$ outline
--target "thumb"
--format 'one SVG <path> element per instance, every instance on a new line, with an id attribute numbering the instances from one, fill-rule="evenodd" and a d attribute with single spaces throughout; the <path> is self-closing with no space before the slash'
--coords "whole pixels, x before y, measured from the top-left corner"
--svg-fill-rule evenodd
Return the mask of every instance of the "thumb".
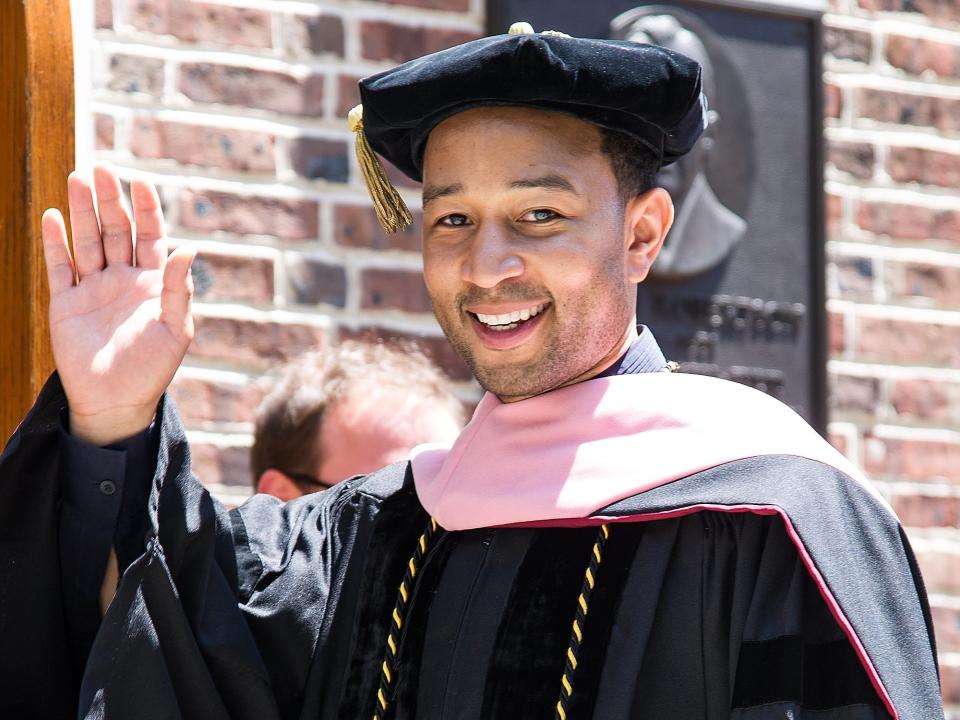
<path id="1" fill-rule="evenodd" d="M 185 335 L 188 339 L 193 337 L 193 322 L 190 310 L 193 291 L 193 282 L 190 270 L 196 255 L 196 248 L 188 244 L 183 244 L 173 251 L 166 260 L 163 276 L 163 285 L 160 301 L 160 319 L 175 335 Z"/>

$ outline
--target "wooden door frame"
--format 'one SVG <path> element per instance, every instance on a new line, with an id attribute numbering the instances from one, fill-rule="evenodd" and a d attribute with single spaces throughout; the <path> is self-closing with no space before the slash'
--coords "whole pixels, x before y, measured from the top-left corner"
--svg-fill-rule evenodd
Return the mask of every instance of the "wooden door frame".
<path id="1" fill-rule="evenodd" d="M 48 293 L 42 254 L 40 220 L 45 207 L 58 207 L 67 215 L 66 175 L 74 166 L 74 84 L 70 0 L 3 0 L 0 4 L 0 139 L 0 255 L 0 442 L 6 440 L 31 404 L 53 368 L 48 327 Z"/>

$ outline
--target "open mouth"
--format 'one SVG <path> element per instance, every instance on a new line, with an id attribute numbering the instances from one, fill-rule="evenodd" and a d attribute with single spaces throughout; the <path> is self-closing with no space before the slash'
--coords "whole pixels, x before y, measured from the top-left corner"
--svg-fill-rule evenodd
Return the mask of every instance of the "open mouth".
<path id="1" fill-rule="evenodd" d="M 551 306 L 548 302 L 534 305 L 507 313 L 497 314 L 492 314 L 468 311 L 472 324 L 479 339 L 489 348 L 495 350 L 507 350 L 518 347 L 531 337 L 543 318 L 545 311 Z"/>
<path id="2" fill-rule="evenodd" d="M 506 314 L 492 315 L 480 313 L 471 313 L 481 323 L 491 330 L 498 332 L 502 332 L 516 329 L 523 323 L 536 316 L 545 310 L 549 303 L 544 303 Z"/>

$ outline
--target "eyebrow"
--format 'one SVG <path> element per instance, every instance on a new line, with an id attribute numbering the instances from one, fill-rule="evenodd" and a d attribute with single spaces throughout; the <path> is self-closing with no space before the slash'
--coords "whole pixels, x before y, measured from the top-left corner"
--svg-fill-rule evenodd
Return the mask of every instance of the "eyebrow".
<path id="1" fill-rule="evenodd" d="M 561 175 L 555 174 L 549 174 L 541 177 L 514 180 L 510 184 L 511 189 L 544 188 L 565 191 L 577 195 L 578 194 L 571 182 Z M 442 186 L 428 186 L 424 188 L 422 196 L 422 208 L 432 201 L 444 197 L 462 193 L 464 189 L 462 183 L 456 183 Z"/>
<path id="2" fill-rule="evenodd" d="M 510 185 L 511 188 L 539 188 L 561 190 L 577 195 L 578 194 L 571 182 L 561 175 L 555 174 L 550 174 L 543 176 L 534 178 L 514 180 Z"/>
<path id="3" fill-rule="evenodd" d="M 424 189 L 422 196 L 422 207 L 426 207 L 427 204 L 433 200 L 463 192 L 463 185 L 458 183 L 442 186 L 429 186 Z"/>

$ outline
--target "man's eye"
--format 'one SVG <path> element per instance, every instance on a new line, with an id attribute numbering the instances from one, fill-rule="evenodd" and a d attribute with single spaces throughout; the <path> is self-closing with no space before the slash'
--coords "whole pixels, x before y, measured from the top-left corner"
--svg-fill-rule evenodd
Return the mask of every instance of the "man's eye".
<path id="1" fill-rule="evenodd" d="M 527 222 L 542 223 L 557 219 L 563 217 L 556 212 L 548 209 L 534 209 L 524 214 L 520 219 Z"/>
<path id="2" fill-rule="evenodd" d="M 461 227 L 469 224 L 469 219 L 464 214 L 451 214 L 440 219 L 438 224 L 454 227 Z"/>

